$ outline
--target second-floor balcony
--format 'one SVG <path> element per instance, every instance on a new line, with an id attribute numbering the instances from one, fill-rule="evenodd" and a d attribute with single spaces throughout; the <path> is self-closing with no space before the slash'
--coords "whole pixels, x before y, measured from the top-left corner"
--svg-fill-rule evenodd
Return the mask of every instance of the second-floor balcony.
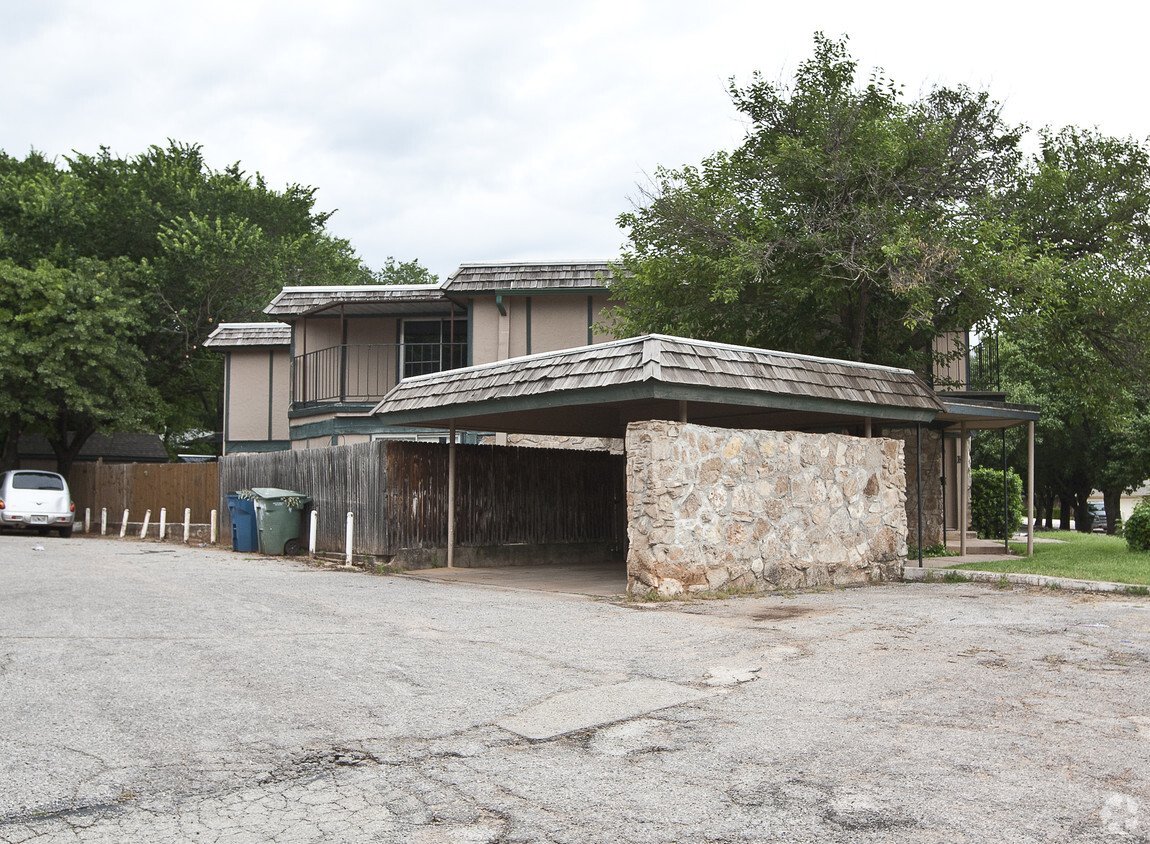
<path id="1" fill-rule="evenodd" d="M 333 404 L 359 404 L 377 402 L 402 379 L 461 367 L 467 365 L 467 343 L 429 343 L 339 345 L 293 357 L 291 407 L 297 409 Z"/>

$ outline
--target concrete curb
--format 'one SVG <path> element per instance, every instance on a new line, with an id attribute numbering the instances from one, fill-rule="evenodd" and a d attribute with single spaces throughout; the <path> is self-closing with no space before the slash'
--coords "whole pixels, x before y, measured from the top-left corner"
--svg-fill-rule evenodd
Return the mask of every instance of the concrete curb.
<path id="1" fill-rule="evenodd" d="M 923 568 L 904 566 L 902 572 L 903 582 L 945 582 L 945 577 L 952 572 L 961 576 L 971 582 L 998 584 L 1005 578 L 1007 582 L 1013 585 L 1061 590 L 1088 592 L 1126 594 L 1140 594 L 1149 587 L 1122 583 L 1063 578 L 1042 575 L 950 569 Z"/>

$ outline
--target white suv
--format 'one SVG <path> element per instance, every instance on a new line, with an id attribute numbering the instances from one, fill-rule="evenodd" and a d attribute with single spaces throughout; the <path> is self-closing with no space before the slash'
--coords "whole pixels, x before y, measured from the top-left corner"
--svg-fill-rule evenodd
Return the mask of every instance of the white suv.
<path id="1" fill-rule="evenodd" d="M 61 537 L 70 537 L 73 529 L 75 507 L 66 480 L 60 475 L 52 472 L 36 470 L 17 470 L 0 473 L 0 529 L 34 529 L 44 536 L 50 529 L 58 531 Z"/>

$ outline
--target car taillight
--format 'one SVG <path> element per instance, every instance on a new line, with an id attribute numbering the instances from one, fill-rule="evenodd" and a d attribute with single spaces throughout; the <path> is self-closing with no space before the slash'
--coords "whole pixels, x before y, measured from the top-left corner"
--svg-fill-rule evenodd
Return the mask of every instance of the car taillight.
<path id="1" fill-rule="evenodd" d="M 0 510 L 6 509 L 5 508 L 5 504 L 3 500 L 4 499 L 0 499 Z"/>
<path id="2" fill-rule="evenodd" d="M 74 513 L 76 509 L 74 502 L 71 502 L 70 506 L 70 510 L 73 514 Z"/>

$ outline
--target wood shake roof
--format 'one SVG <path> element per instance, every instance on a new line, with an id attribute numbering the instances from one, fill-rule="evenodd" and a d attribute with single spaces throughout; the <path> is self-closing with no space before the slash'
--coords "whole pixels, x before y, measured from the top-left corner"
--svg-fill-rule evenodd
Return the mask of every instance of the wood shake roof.
<path id="1" fill-rule="evenodd" d="M 395 311 L 405 305 L 422 305 L 446 302 L 441 283 L 428 285 L 373 285 L 284 287 L 264 309 L 264 313 L 274 316 L 301 316 L 341 305 L 351 307 L 353 312 L 366 308 L 371 311 Z"/>
<path id="2" fill-rule="evenodd" d="M 588 347 L 525 357 L 402 380 L 374 410 L 399 424 L 440 424 L 445 420 L 471 417 L 478 424 L 519 411 L 527 413 L 595 404 L 619 408 L 620 403 L 633 402 L 629 411 L 617 414 L 625 426 L 625 416 L 658 411 L 667 419 L 666 411 L 648 403 L 641 411 L 634 403 L 649 400 L 690 402 L 699 413 L 716 418 L 780 412 L 928 421 L 945 408 L 928 386 L 912 371 L 657 335 L 650 335 Z M 616 428 L 620 425 L 599 420 L 594 426 Z M 547 426 L 558 430 L 564 423 L 553 419 Z M 521 430 L 519 422 L 510 422 L 506 430 Z"/>
<path id="3" fill-rule="evenodd" d="M 291 326 L 281 322 L 266 322 L 264 323 L 222 323 L 216 327 L 204 342 L 205 346 L 214 348 L 274 346 L 289 346 L 291 337 Z"/>
<path id="4" fill-rule="evenodd" d="M 562 290 L 567 291 L 601 289 L 606 287 L 605 281 L 610 277 L 610 269 L 607 261 L 591 262 L 534 262 L 512 263 L 464 263 L 444 281 L 444 289 L 452 294 L 469 293 L 529 292 L 535 290 Z"/>

